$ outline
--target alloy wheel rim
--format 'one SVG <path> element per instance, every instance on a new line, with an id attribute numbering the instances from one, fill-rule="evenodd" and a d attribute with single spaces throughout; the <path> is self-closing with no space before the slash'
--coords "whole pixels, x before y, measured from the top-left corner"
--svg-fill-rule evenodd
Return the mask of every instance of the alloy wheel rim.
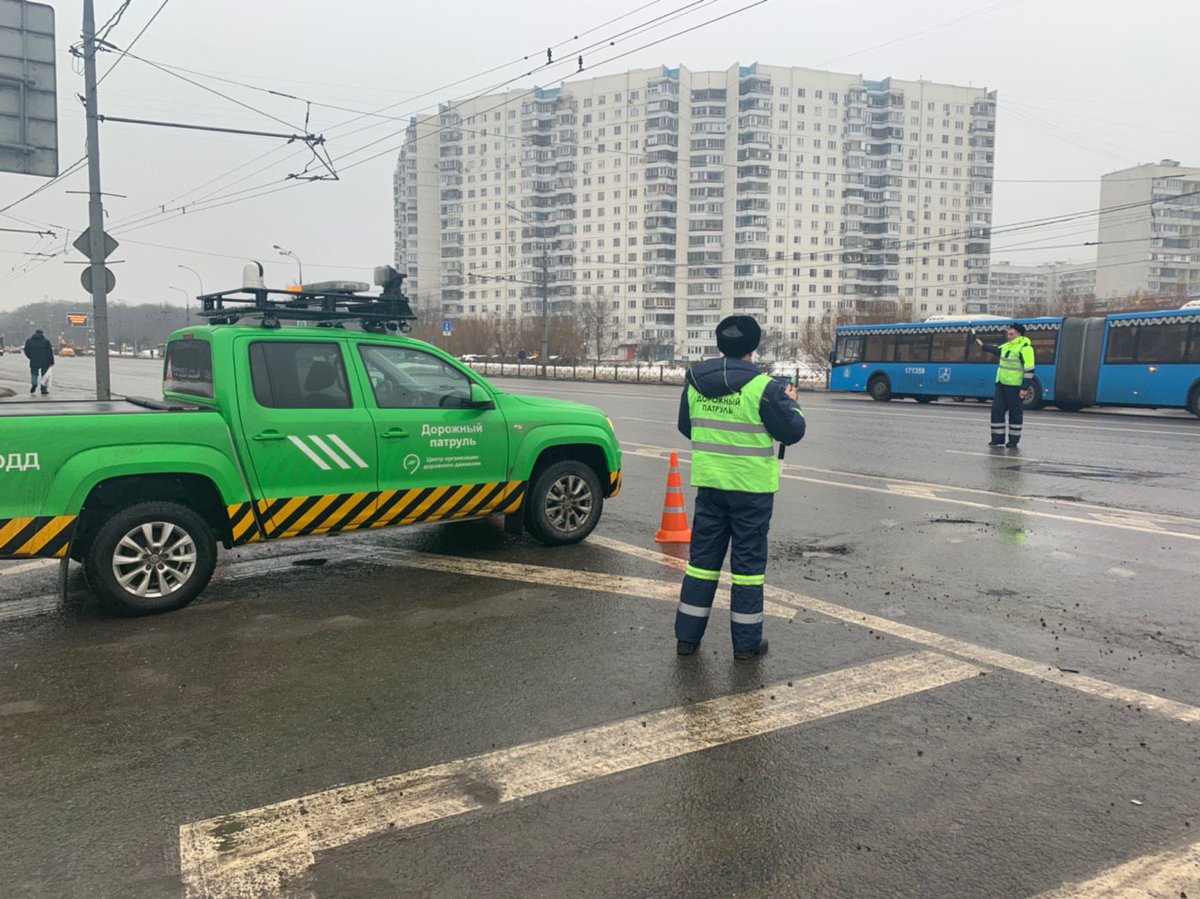
<path id="1" fill-rule="evenodd" d="M 112 558 L 112 570 L 119 587 L 138 598 L 155 599 L 170 596 L 185 586 L 194 574 L 198 558 L 195 541 L 183 528 L 170 522 L 156 521 L 138 525 L 126 533 L 118 543 Z"/>
<path id="2" fill-rule="evenodd" d="M 567 475 L 553 482 L 548 492 L 545 503 L 545 510 L 548 521 L 557 530 L 564 533 L 570 533 L 582 528 L 592 514 L 594 500 L 591 489 L 586 480 L 578 475 Z"/>

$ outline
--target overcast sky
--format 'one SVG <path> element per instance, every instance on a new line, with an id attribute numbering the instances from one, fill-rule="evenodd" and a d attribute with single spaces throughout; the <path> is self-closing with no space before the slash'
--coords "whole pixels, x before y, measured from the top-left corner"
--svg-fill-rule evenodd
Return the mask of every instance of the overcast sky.
<path id="1" fill-rule="evenodd" d="M 664 64 L 700 70 L 757 62 L 983 86 L 999 91 L 994 224 L 998 225 L 1098 207 L 1100 174 L 1167 157 L 1200 166 L 1200 3 L 1190 0 L 1141 3 L 1106 0 L 858 0 L 771 0 L 733 17 L 602 65 L 602 60 L 748 4 L 753 0 L 702 0 L 683 19 L 586 57 L 591 75 Z M 307 150 L 270 139 L 180 131 L 112 123 L 101 125 L 103 188 L 107 193 L 108 229 L 123 243 L 115 255 L 116 300 L 182 304 L 180 289 L 197 294 L 197 278 L 177 265 L 195 267 L 209 291 L 239 286 L 242 260 L 256 258 L 267 264 L 268 280 L 282 287 L 296 267 L 271 248 L 274 243 L 294 250 L 305 263 L 305 278 L 369 278 L 370 268 L 393 258 L 392 175 L 404 121 L 362 120 L 337 128 L 354 114 L 313 105 L 310 130 L 323 133 L 343 180 L 332 184 L 288 182 L 311 158 Z M 522 4 L 456 0 L 417 4 L 356 0 L 170 0 L 133 51 L 147 58 L 359 111 L 395 105 L 387 114 L 403 117 L 521 75 L 527 66 L 512 66 L 454 87 L 446 86 L 528 54 L 543 62 L 546 48 L 646 4 L 646 10 L 581 40 L 594 39 L 685 5 L 689 0 L 622 0 L 604 4 L 571 0 L 527 0 Z M 200 78 L 196 79 L 277 118 L 280 123 L 127 58 L 101 86 L 101 113 L 272 131 L 302 127 L 306 104 Z M 0 233 L 0 309 L 44 298 L 86 301 L 76 252 L 48 261 L 22 254 L 54 252 L 87 223 L 86 196 L 83 170 L 13 209 L 8 214 L 55 227 L 57 239 Z M 82 81 L 67 50 L 80 33 L 82 3 L 57 2 L 61 168 L 83 156 Z M 1086 222 L 1020 237 L 1047 247 L 997 254 L 1015 262 L 1095 258 Z M 162 0 L 134 0 L 109 39 L 123 48 L 152 16 Z M 44 179 L 0 173 L 0 207 L 38 187 Z M 515 80 L 513 87 L 556 84 L 573 66 Z M 148 215 L 207 198 L 209 211 Z M 96 0 L 101 24 L 121 0 Z M 254 192 L 289 185 L 288 189 L 253 200 Z M 575 44 L 567 43 L 557 56 L 573 60 Z M 1013 183 L 1022 179 L 1065 179 L 1060 183 Z M 102 73 L 116 56 L 102 55 Z"/>

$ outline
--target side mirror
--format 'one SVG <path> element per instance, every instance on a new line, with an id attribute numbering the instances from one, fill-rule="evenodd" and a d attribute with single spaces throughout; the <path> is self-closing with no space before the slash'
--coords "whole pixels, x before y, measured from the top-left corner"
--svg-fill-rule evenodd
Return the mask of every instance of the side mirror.
<path id="1" fill-rule="evenodd" d="M 472 381 L 470 399 L 467 405 L 469 408 L 481 410 L 490 410 L 495 408 L 495 403 L 491 395 L 483 385 Z"/>

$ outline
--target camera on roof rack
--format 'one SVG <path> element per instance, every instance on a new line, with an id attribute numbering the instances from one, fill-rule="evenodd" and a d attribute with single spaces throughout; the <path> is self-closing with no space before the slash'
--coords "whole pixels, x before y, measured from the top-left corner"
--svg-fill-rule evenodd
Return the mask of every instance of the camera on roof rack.
<path id="1" fill-rule="evenodd" d="M 411 331 L 410 323 L 416 317 L 403 290 L 404 275 L 388 265 L 375 269 L 375 282 L 384 289 L 380 295 L 369 295 L 370 285 L 360 281 L 332 280 L 281 290 L 266 287 L 261 263 L 251 262 L 244 267 L 242 288 L 201 295 L 201 314 L 213 324 L 231 324 L 243 318 L 260 317 L 263 327 L 278 328 L 283 321 L 314 322 L 320 327 L 344 327 L 345 323 L 357 321 L 366 332 Z"/>

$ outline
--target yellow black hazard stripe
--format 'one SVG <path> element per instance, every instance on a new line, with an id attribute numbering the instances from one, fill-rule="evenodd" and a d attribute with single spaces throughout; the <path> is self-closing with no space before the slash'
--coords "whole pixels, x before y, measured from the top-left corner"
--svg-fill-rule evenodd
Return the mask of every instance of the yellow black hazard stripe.
<path id="1" fill-rule="evenodd" d="M 36 557 L 61 558 L 66 555 L 77 518 L 73 515 L 0 519 L 0 557 Z"/>
<path id="2" fill-rule="evenodd" d="M 230 505 L 227 509 L 233 543 L 240 544 L 277 539 L 480 517 L 498 514 L 512 514 L 520 509 L 525 497 L 526 482 L 512 481 L 453 486 L 270 499 Z"/>
<path id="3" fill-rule="evenodd" d="M 615 498 L 620 493 L 623 483 L 622 471 L 620 469 L 610 473 L 610 481 L 608 498 Z"/>

